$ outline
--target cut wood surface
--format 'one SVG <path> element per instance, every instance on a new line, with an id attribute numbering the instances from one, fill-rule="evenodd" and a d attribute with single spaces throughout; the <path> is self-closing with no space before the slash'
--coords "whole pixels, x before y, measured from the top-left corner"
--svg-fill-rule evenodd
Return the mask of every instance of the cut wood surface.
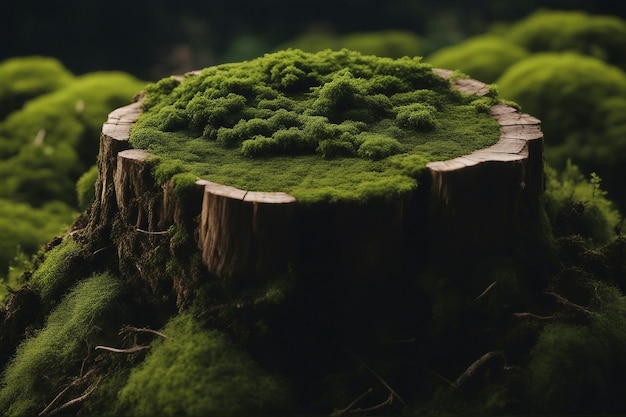
<path id="1" fill-rule="evenodd" d="M 405 223 L 411 223 L 411 201 L 389 202 L 389 206 L 369 208 L 361 205 L 339 208 L 340 212 L 333 213 L 326 210 L 308 231 L 311 236 L 302 237 L 302 218 L 311 219 L 311 213 L 301 214 L 295 197 L 283 192 L 247 191 L 201 179 L 196 180 L 197 192 L 190 201 L 181 202 L 173 195 L 171 183 L 157 188 L 151 174 L 152 164 L 150 154 L 142 150 L 132 149 L 128 141 L 132 125 L 142 112 L 138 101 L 111 112 L 102 130 L 99 160 L 100 177 L 97 186 L 97 198 L 92 210 L 91 224 L 111 223 L 114 215 L 121 216 L 130 226 L 149 232 L 162 231 L 177 223 L 195 224 L 188 219 L 197 216 L 195 236 L 203 261 L 209 272 L 221 277 L 260 277 L 285 273 L 297 252 L 308 244 L 303 240 L 324 242 L 339 253 L 331 261 L 346 263 L 337 270 L 353 268 L 357 273 L 376 275 L 392 261 L 405 235 Z M 514 236 L 521 204 L 535 204 L 541 198 L 543 178 L 543 137 L 539 120 L 505 104 L 497 104 L 489 110 L 500 125 L 500 140 L 494 145 L 451 160 L 431 162 L 427 166 L 429 183 L 420 185 L 428 188 L 428 232 L 437 235 L 437 240 L 470 247 L 479 241 L 487 248 L 501 246 L 510 236 Z M 473 79 L 452 79 L 451 84 L 464 93 L 481 95 L 488 94 L 490 86 Z M 160 199 L 147 201 L 143 196 L 154 191 L 163 195 Z M 453 71 L 436 69 L 437 74 L 449 80 Z M 345 244 L 347 248 L 335 247 Z"/>

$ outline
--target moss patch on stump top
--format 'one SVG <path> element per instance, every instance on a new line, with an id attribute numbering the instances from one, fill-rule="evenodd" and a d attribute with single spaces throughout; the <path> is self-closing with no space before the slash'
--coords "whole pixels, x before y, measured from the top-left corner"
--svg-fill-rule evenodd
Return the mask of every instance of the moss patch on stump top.
<path id="1" fill-rule="evenodd" d="M 269 54 L 250 61 L 219 65 L 180 77 L 165 78 L 147 87 L 142 114 L 131 132 L 130 141 L 134 147 L 146 150 L 159 158 L 161 176 L 189 173 L 208 180 L 252 191 L 284 191 L 305 202 L 348 200 L 355 201 L 406 193 L 414 189 L 420 173 L 428 162 L 453 158 L 493 144 L 499 139 L 499 124 L 489 115 L 489 108 L 498 101 L 494 89 L 484 97 L 463 94 L 455 90 L 418 57 L 395 59 L 364 55 L 348 50 L 308 53 L 292 49 Z"/>

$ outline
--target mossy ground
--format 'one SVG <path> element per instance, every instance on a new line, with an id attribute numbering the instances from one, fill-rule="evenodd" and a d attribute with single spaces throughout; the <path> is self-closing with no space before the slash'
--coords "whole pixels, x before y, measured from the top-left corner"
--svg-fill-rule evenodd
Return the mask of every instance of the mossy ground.
<path id="1" fill-rule="evenodd" d="M 493 144 L 499 139 L 499 127 L 487 111 L 497 100 L 495 90 L 487 97 L 460 94 L 416 57 L 396 59 L 367 56 L 346 50 L 335 52 L 329 50 L 314 54 L 293 50 L 286 50 L 241 63 L 212 67 L 179 81 L 172 76 L 148 87 L 142 114 L 131 132 L 131 144 L 154 154 L 167 164 L 179 162 L 179 171 L 188 171 L 204 179 L 254 191 L 281 191 L 289 193 L 302 201 L 365 199 L 387 193 L 394 195 L 414 188 L 419 174 L 428 161 L 450 159 Z"/>

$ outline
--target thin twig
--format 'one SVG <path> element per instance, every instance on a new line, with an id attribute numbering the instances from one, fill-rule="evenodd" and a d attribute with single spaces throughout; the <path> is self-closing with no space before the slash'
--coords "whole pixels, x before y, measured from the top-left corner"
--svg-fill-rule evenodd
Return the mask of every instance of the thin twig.
<path id="1" fill-rule="evenodd" d="M 374 411 L 376 411 L 385 407 L 385 406 L 393 404 L 393 399 L 395 395 L 392 393 L 390 393 L 389 397 L 384 401 L 381 403 L 371 407 L 367 408 L 359 408 L 349 411 L 349 413 L 366 413 Z"/>
<path id="2" fill-rule="evenodd" d="M 457 379 L 454 383 L 454 388 L 459 388 L 463 383 L 477 372 L 479 368 L 480 368 L 491 359 L 495 357 L 499 357 L 503 358 L 504 362 L 504 368 L 506 365 L 506 359 L 503 353 L 499 351 L 492 351 L 486 353 L 479 358 L 470 365 Z"/>
<path id="3" fill-rule="evenodd" d="M 475 298 L 475 301 L 477 301 L 486 295 L 497 283 L 497 281 L 495 281 L 489 285 L 482 293 Z"/>
<path id="4" fill-rule="evenodd" d="M 560 317 L 561 315 L 557 313 L 547 316 L 541 316 L 533 313 L 527 312 L 520 312 L 518 313 L 513 313 L 514 316 L 520 318 L 527 317 L 534 318 L 540 320 L 551 320 Z"/>
<path id="5" fill-rule="evenodd" d="M 138 345 L 127 349 L 121 349 L 105 346 L 96 346 L 95 348 L 96 350 L 101 349 L 99 350 L 104 350 L 116 353 L 133 353 L 147 349 L 151 348 L 150 347 L 149 345 Z"/>
<path id="6" fill-rule="evenodd" d="M 138 228 L 135 228 L 135 231 L 146 234 L 151 235 L 165 235 L 170 233 L 169 230 L 163 231 L 149 231 Z"/>
<path id="7" fill-rule="evenodd" d="M 373 392 L 373 388 L 369 388 L 368 390 L 363 393 L 359 396 L 346 407 L 340 410 L 336 410 L 330 415 L 335 416 L 342 415 L 350 411 L 355 405 L 372 392 Z"/>
<path id="8" fill-rule="evenodd" d="M 73 380 L 59 393 L 55 397 L 38 415 L 41 416 L 47 414 L 50 409 L 69 389 L 80 384 L 94 372 L 96 371 L 93 367 L 82 376 L 82 368 L 81 371 L 81 375 Z"/>
<path id="9" fill-rule="evenodd" d="M 427 369 L 428 372 L 432 374 L 432 375 L 445 382 L 453 388 L 456 388 L 453 381 L 452 381 L 438 373 L 430 369 Z"/>
<path id="10" fill-rule="evenodd" d="M 152 329 L 146 328 L 138 328 L 131 326 L 124 326 L 120 331 L 118 334 L 120 335 L 123 333 L 129 332 L 142 333 L 151 333 L 166 339 L 168 338 L 168 336 L 158 331 Z"/>
<path id="11" fill-rule="evenodd" d="M 398 399 L 402 404 L 406 406 L 407 404 L 383 378 L 378 375 L 375 371 L 364 362 L 362 361 L 363 364 L 367 370 L 371 373 L 388 389 L 390 393 Z"/>
<path id="12" fill-rule="evenodd" d="M 566 298 L 556 293 L 552 292 L 544 292 L 544 294 L 549 295 L 553 297 L 559 302 L 562 304 L 592 316 L 596 316 L 598 314 L 584 307 L 570 301 Z"/>
<path id="13" fill-rule="evenodd" d="M 83 401 L 92 393 L 93 393 L 99 384 L 101 378 L 98 378 L 88 389 L 84 391 L 82 395 L 67 402 L 63 404 L 57 408 L 53 410 L 50 414 L 54 414 L 62 410 L 71 406 L 79 403 Z"/>

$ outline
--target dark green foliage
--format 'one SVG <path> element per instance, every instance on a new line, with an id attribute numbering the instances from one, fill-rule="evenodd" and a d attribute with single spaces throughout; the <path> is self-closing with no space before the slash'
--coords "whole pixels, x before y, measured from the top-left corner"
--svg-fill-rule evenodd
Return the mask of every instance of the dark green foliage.
<path id="1" fill-rule="evenodd" d="M 6 368 L 2 377 L 0 392 L 0 408 L 9 416 L 36 415 L 64 388 L 70 378 L 81 376 L 81 366 L 91 353 L 91 349 L 100 342 L 115 334 L 120 325 L 121 308 L 116 304 L 124 287 L 119 279 L 106 273 L 93 276 L 81 282 L 66 296 L 62 300 L 54 311 L 48 316 L 44 327 L 21 344 L 17 350 L 13 359 Z"/>
<path id="2" fill-rule="evenodd" d="M 131 132 L 131 141 L 134 146 L 158 155 L 165 167 L 155 169 L 159 179 L 159 172 L 180 172 L 181 166 L 198 177 L 248 190 L 289 192 L 300 200 L 311 202 L 317 198 L 354 200 L 371 198 L 388 186 L 390 195 L 411 190 L 405 185 L 412 182 L 414 188 L 423 164 L 411 170 L 399 171 L 395 168 L 398 159 L 406 158 L 405 166 L 418 154 L 434 159 L 455 157 L 492 143 L 499 137 L 497 124 L 485 110 L 498 101 L 495 92 L 477 101 L 477 96 L 466 96 L 452 90 L 447 81 L 433 73 L 431 67 L 415 58 L 394 59 L 363 55 L 346 49 L 339 51 L 326 50 L 313 55 L 296 49 L 280 51 L 249 61 L 211 67 L 181 80 L 169 78 L 147 86 L 143 113 Z M 370 160 L 381 161 L 375 165 L 367 164 Z M 408 171 L 412 176 L 402 178 Z"/>
<path id="3" fill-rule="evenodd" d="M 73 81 L 73 75 L 57 59 L 50 57 L 29 56 L 25 57 L 16 57 L 0 62 L 0 120 L 4 119 L 8 114 L 21 108 L 27 101 L 62 88 L 66 86 Z"/>
<path id="4" fill-rule="evenodd" d="M 587 297 L 576 299 L 570 296 L 570 301 L 582 303 L 580 309 L 572 312 L 586 319 L 590 325 L 555 323 L 546 326 L 531 353 L 529 367 L 530 375 L 529 386 L 534 406 L 546 413 L 558 414 L 569 413 L 611 414 L 622 412 L 626 404 L 621 393 L 626 386 L 621 376 L 626 368 L 626 364 L 621 353 L 626 349 L 626 333 L 624 329 L 626 325 L 626 298 L 616 289 L 588 278 L 582 281 L 587 284 Z"/>
<path id="5" fill-rule="evenodd" d="M 134 369 L 120 395 L 119 415 L 146 416 L 183 416 L 272 414 L 288 412 L 291 400 L 288 390 L 279 379 L 266 372 L 224 334 L 217 331 L 204 328 L 191 314 L 187 313 L 173 318 L 162 331 L 168 338 L 154 343 L 153 348 L 141 365 Z"/>

